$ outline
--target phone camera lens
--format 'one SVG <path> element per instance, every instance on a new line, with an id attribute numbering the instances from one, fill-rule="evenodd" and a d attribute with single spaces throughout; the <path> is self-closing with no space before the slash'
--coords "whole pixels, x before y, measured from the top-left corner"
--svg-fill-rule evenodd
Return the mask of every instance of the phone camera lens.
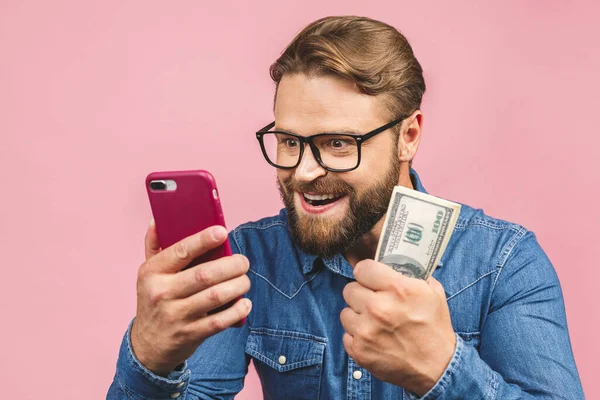
<path id="1" fill-rule="evenodd" d="M 154 190 L 166 190 L 167 186 L 165 182 L 163 181 L 152 181 L 150 184 L 151 189 Z"/>

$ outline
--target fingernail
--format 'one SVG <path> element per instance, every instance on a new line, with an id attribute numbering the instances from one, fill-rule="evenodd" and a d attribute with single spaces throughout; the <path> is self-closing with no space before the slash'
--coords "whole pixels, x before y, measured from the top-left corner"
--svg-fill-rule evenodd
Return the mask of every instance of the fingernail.
<path id="1" fill-rule="evenodd" d="M 215 226 L 212 230 L 212 236 L 214 240 L 221 240 L 226 237 L 227 233 L 227 232 L 224 227 L 220 226 Z"/>
<path id="2" fill-rule="evenodd" d="M 243 299 L 244 305 L 247 311 L 249 312 L 252 308 L 252 302 L 248 299 Z"/>
<path id="3" fill-rule="evenodd" d="M 155 221 L 153 217 L 150 221 L 150 227 L 154 227 L 155 225 Z"/>

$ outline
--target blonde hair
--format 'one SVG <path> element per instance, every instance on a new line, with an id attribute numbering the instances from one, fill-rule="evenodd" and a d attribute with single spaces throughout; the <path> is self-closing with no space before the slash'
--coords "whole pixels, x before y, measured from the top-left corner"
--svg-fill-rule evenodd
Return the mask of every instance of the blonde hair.
<path id="1" fill-rule="evenodd" d="M 402 115 L 408 115 L 420 108 L 423 95 L 426 90 L 422 68 L 406 38 L 395 28 L 382 22 L 365 17 L 347 16 L 330 16 L 318 20 L 303 28 L 270 68 L 270 74 L 277 88 L 283 76 L 287 74 L 303 73 L 310 76 L 329 75 L 335 76 L 352 81 L 361 92 L 370 95 L 381 95 L 390 115 L 390 119 L 395 119 Z"/>

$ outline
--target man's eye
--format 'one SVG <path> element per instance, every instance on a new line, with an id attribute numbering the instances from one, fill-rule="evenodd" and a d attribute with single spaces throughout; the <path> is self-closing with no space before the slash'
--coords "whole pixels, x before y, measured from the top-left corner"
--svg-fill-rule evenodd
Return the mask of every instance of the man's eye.
<path id="1" fill-rule="evenodd" d="M 343 149 L 349 145 L 348 141 L 347 140 L 339 139 L 331 139 L 329 143 L 329 146 L 334 149 Z"/>
<path id="2" fill-rule="evenodd" d="M 285 141 L 285 145 L 290 148 L 297 147 L 298 145 L 298 141 L 295 139 L 286 139 Z"/>

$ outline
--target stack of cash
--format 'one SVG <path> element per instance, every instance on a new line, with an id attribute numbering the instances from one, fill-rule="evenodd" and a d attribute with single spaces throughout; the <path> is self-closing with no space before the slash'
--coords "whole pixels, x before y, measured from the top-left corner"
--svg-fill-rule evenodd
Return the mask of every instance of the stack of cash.
<path id="1" fill-rule="evenodd" d="M 455 203 L 400 186 L 396 186 L 392 195 L 376 253 L 376 260 L 407 276 L 427 280 L 439 263 L 448 243 L 459 215 L 461 206 Z"/>

